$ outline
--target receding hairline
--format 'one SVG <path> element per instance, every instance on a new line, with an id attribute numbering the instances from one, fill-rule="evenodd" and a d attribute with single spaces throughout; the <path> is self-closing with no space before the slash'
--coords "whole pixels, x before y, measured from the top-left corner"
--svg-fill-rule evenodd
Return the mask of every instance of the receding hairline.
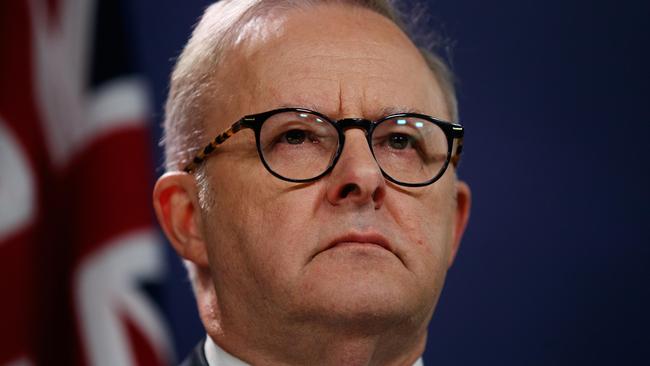
<path id="1" fill-rule="evenodd" d="M 205 125 L 206 99 L 213 96 L 220 91 L 219 82 L 215 77 L 221 66 L 221 62 L 234 50 L 238 43 L 248 36 L 247 27 L 254 21 L 259 21 L 266 25 L 269 17 L 287 14 L 294 10 L 307 10 L 318 6 L 333 5 L 351 6 L 372 11 L 398 27 L 407 41 L 419 51 L 442 92 L 446 103 L 446 108 L 453 120 L 457 120 L 457 109 L 452 74 L 439 56 L 417 45 L 390 1 L 374 0 L 237 0 L 217 2 L 208 7 L 179 58 L 172 75 L 170 91 L 165 108 L 164 137 L 162 143 L 165 148 L 165 161 L 167 170 L 177 170 L 182 168 L 209 137 L 204 134 Z"/>
<path id="2" fill-rule="evenodd" d="M 231 90 L 243 85 L 243 90 L 247 90 L 245 80 L 242 84 L 242 75 L 255 68 L 249 61 L 252 55 L 263 64 L 268 63 L 268 58 L 261 55 L 276 57 L 279 49 L 283 49 L 282 54 L 291 59 L 295 59 L 315 48 L 330 46 L 337 50 L 348 48 L 347 56 L 352 57 L 360 44 L 379 44 L 382 49 L 393 49 L 393 55 L 404 56 L 414 61 L 411 74 L 415 74 L 437 90 L 432 100 L 435 112 L 427 111 L 442 119 L 450 119 L 451 112 L 444 101 L 438 97 L 445 93 L 421 52 L 406 33 L 390 19 L 370 9 L 343 3 L 324 3 L 312 6 L 277 10 L 252 17 L 238 30 L 236 44 L 229 44 L 223 55 L 227 61 L 214 74 L 214 80 L 222 86 L 221 90 Z M 287 95 L 279 94 L 285 96 L 274 100 L 278 104 L 269 104 L 268 108 L 292 107 L 299 106 L 334 115 L 337 109 L 326 108 L 321 104 L 313 104 L 313 96 Z M 379 110 L 412 111 L 413 105 L 396 104 L 398 105 L 374 106 L 364 117 L 379 118 L 385 116 Z M 321 22 L 323 18 L 335 20 L 338 24 L 331 26 L 314 24 L 314 20 Z M 229 95 L 217 94 L 214 106 L 219 109 L 229 107 L 218 105 Z M 221 129 L 241 115 L 232 114 L 228 119 L 220 122 Z M 314 51 L 321 57 L 331 56 L 331 52 Z M 282 83 L 272 79 L 271 88 Z M 384 57 L 385 63 L 396 63 L 388 57 Z M 262 82 L 259 74 L 254 77 L 256 83 Z M 323 37 L 324 28 L 329 33 L 327 37 Z M 290 43 L 290 48 L 281 48 Z M 209 108 L 205 111 L 213 116 Z M 419 113 L 426 113 L 423 108 Z M 260 28 L 268 31 L 260 32 Z"/>

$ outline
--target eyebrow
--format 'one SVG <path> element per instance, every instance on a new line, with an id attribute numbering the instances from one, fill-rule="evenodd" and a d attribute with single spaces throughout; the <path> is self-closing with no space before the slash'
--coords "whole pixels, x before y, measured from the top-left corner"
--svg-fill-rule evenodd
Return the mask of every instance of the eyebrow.
<path id="1" fill-rule="evenodd" d="M 394 114 L 401 113 L 406 113 L 427 114 L 422 111 L 416 108 L 407 107 L 401 106 L 394 106 L 390 107 L 385 107 L 380 110 L 380 114 L 382 118 L 383 117 Z"/>
<path id="2" fill-rule="evenodd" d="M 282 104 L 277 108 L 303 108 L 307 109 L 321 113 L 325 113 L 322 111 L 322 107 L 319 106 L 314 104 Z"/>
<path id="3" fill-rule="evenodd" d="M 378 110 L 378 113 L 372 113 L 372 118 L 380 118 L 395 114 L 401 113 L 405 113 L 428 114 L 417 108 L 401 106 L 390 106 L 388 107 L 384 107 Z M 278 108 L 306 108 L 315 111 L 323 113 L 322 107 L 314 104 L 303 104 L 299 105 L 291 104 L 281 104 Z"/>

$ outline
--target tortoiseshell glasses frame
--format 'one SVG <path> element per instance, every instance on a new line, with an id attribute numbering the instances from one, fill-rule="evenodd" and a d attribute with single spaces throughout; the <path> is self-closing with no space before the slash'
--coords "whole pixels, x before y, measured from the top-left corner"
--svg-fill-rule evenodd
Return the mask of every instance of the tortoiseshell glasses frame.
<path id="1" fill-rule="evenodd" d="M 461 125 L 440 120 L 428 115 L 413 113 L 399 113 L 386 116 L 375 121 L 359 118 L 349 118 L 334 120 L 321 113 L 305 108 L 282 108 L 245 116 L 233 124 L 197 153 L 190 163 L 185 166 L 184 171 L 191 174 L 215 151 L 217 147 L 236 133 L 244 129 L 252 129 L 255 134 L 257 148 L 260 159 L 267 170 L 276 177 L 289 182 L 302 183 L 314 181 L 328 174 L 336 164 L 341 154 L 345 140 L 345 130 L 352 128 L 359 128 L 364 130 L 371 150 L 384 177 L 395 184 L 411 187 L 419 187 L 432 184 L 442 176 L 450 163 L 456 166 L 459 161 L 463 145 L 464 129 Z M 338 135 L 338 142 L 335 153 L 330 159 L 326 168 L 312 177 L 296 179 L 279 174 L 271 167 L 264 156 L 260 141 L 260 136 L 264 123 L 272 117 L 286 112 L 293 112 L 303 117 L 308 116 L 316 118 L 320 122 L 331 124 L 336 130 Z M 439 171 L 423 181 L 407 182 L 397 179 L 388 174 L 377 159 L 373 146 L 373 133 L 377 126 L 386 121 L 395 120 L 399 124 L 405 123 L 403 119 L 416 119 L 422 123 L 432 123 L 441 129 L 447 142 L 445 162 L 440 164 Z M 455 151 L 453 151 L 454 141 L 457 141 Z"/>

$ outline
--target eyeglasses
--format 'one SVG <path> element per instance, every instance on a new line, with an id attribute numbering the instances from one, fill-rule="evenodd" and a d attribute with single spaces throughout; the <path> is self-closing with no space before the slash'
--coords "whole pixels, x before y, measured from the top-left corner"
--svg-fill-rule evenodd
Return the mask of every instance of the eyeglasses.
<path id="1" fill-rule="evenodd" d="M 360 128 L 364 130 L 371 151 L 384 177 L 390 181 L 403 186 L 416 187 L 430 185 L 442 176 L 450 163 L 457 165 L 462 150 L 463 126 L 442 121 L 427 115 L 412 113 L 393 114 L 374 121 L 358 118 L 349 118 L 334 120 L 318 112 L 302 108 L 281 108 L 262 113 L 245 116 L 219 135 L 195 156 L 193 160 L 183 169 L 190 174 L 215 151 L 216 147 L 241 130 L 248 128 L 254 130 L 258 153 L 265 168 L 274 176 L 285 181 L 300 183 L 317 180 L 330 172 L 340 157 L 345 141 L 345 130 L 352 128 Z M 452 157 L 453 141 L 458 140 L 457 148 Z"/>

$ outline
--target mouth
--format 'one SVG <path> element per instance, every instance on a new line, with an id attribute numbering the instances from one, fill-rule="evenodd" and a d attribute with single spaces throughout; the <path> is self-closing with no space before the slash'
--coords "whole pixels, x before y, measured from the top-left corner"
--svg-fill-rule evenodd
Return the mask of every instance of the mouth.
<path id="1" fill-rule="evenodd" d="M 321 252 L 323 252 L 332 249 L 348 247 L 355 247 L 360 248 L 385 250 L 390 252 L 397 256 L 389 241 L 382 235 L 375 233 L 350 233 L 339 237 L 329 243 Z"/>

